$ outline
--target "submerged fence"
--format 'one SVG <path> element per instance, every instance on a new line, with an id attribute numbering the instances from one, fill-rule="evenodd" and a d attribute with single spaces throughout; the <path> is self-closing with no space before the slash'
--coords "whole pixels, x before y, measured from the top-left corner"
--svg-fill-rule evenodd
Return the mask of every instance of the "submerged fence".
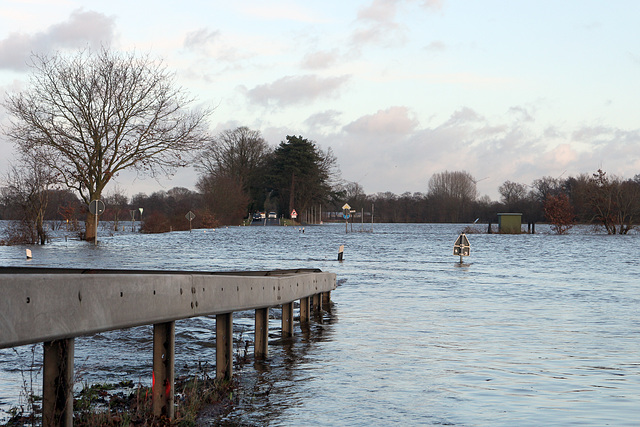
<path id="1" fill-rule="evenodd" d="M 174 382 L 175 320 L 216 314 L 216 373 L 218 378 L 231 378 L 233 353 L 232 316 L 233 311 L 255 310 L 255 358 L 265 358 L 268 353 L 268 312 L 270 307 L 282 306 L 282 337 L 291 336 L 293 332 L 293 302 L 300 299 L 300 323 L 309 322 L 311 309 L 321 309 L 329 304 L 331 291 L 336 288 L 336 275 L 312 269 L 242 272 L 205 272 L 106 270 L 0 267 L 0 348 L 44 342 L 43 379 L 43 425 L 73 425 L 73 388 L 74 338 L 105 331 L 153 324 L 153 410 L 155 415 L 174 416 Z"/>

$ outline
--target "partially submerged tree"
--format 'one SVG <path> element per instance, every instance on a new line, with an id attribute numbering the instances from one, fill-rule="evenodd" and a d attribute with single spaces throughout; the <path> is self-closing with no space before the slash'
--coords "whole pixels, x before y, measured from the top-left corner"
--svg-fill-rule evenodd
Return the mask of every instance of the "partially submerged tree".
<path id="1" fill-rule="evenodd" d="M 588 184 L 587 195 L 589 203 L 594 213 L 593 219 L 603 225 L 609 234 L 627 234 L 634 226 L 637 219 L 640 215 L 640 185 L 637 181 L 631 180 L 624 181 L 615 177 L 610 178 L 605 172 L 599 169 L 596 173 L 593 174 Z"/>
<path id="2" fill-rule="evenodd" d="M 174 76 L 166 70 L 162 63 L 151 59 L 149 55 L 139 57 L 132 53 L 118 53 L 104 47 L 97 51 L 83 50 L 71 56 L 61 54 L 33 56 L 31 82 L 28 90 L 8 95 L 4 105 L 13 118 L 6 135 L 24 152 L 36 149 L 45 153 L 44 160 L 48 166 L 57 171 L 67 186 L 75 190 L 86 204 L 101 197 L 105 186 L 122 170 L 133 168 L 144 174 L 172 173 L 177 167 L 186 166 L 189 160 L 186 155 L 201 147 L 206 139 L 206 119 L 211 110 L 187 110 L 193 99 L 187 96 L 183 89 L 174 85 Z M 93 215 L 87 212 L 86 239 L 93 240 L 96 234 Z"/>
<path id="3" fill-rule="evenodd" d="M 20 223 L 17 229 L 13 231 L 13 240 L 22 243 L 35 243 L 46 244 L 47 237 L 44 225 L 45 214 L 48 204 L 50 191 L 55 188 L 58 181 L 56 173 L 49 167 L 40 154 L 36 150 L 23 153 L 19 159 L 10 166 L 10 170 L 5 177 L 6 186 L 2 190 L 2 196 L 4 204 L 12 204 L 19 209 Z"/>
<path id="4" fill-rule="evenodd" d="M 202 174 L 197 184 L 198 188 L 205 196 L 206 203 L 210 209 L 220 215 L 222 204 L 234 211 L 227 219 L 233 218 L 232 223 L 237 222 L 239 210 L 241 218 L 246 215 L 247 205 L 251 203 L 250 210 L 258 210 L 264 198 L 264 179 L 266 159 L 270 153 L 269 147 L 259 131 L 253 130 L 243 126 L 232 130 L 226 130 L 217 135 L 212 141 L 208 143 L 196 161 L 196 167 Z M 232 200 L 221 200 L 220 195 L 227 197 L 231 196 L 233 203 L 229 204 Z M 234 193 L 228 193 L 230 186 L 235 187 Z M 239 190 L 243 194 L 236 194 Z"/>
<path id="5" fill-rule="evenodd" d="M 565 234 L 568 230 L 572 228 L 575 223 L 576 215 L 567 195 L 563 193 L 556 195 L 548 194 L 544 203 L 544 213 L 546 218 L 549 222 L 552 230 L 558 234 Z"/>

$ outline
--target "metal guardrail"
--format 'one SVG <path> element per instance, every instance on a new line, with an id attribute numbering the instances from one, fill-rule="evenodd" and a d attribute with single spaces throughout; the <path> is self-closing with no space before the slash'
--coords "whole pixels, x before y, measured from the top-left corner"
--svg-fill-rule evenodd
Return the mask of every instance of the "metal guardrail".
<path id="1" fill-rule="evenodd" d="M 73 406 L 72 390 L 74 338 L 104 331 L 154 324 L 154 379 L 162 378 L 170 387 L 154 388 L 154 412 L 173 417 L 173 371 L 175 320 L 216 314 L 216 368 L 218 377 L 230 377 L 232 364 L 232 312 L 252 309 L 256 310 L 256 357 L 265 357 L 267 353 L 268 331 L 268 308 L 282 305 L 282 336 L 292 335 L 293 301 L 300 300 L 300 322 L 308 322 L 311 306 L 321 309 L 323 301 L 328 306 L 330 292 L 336 288 L 336 275 L 313 269 L 223 272 L 140 270 L 118 270 L 0 267 L 0 348 L 43 342 L 44 350 L 43 424 L 72 425 Z"/>

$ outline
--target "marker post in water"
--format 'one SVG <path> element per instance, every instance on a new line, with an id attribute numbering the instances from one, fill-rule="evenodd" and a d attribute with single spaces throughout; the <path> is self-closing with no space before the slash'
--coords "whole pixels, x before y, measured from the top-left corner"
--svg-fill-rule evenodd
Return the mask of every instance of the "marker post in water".
<path id="1" fill-rule="evenodd" d="M 466 235 L 463 233 L 459 235 L 454 244 L 453 255 L 460 255 L 460 264 L 462 264 L 463 256 L 470 256 L 470 244 L 468 239 Z"/>
<path id="2" fill-rule="evenodd" d="M 340 245 L 338 253 L 338 261 L 343 261 L 343 259 L 344 245 Z"/>

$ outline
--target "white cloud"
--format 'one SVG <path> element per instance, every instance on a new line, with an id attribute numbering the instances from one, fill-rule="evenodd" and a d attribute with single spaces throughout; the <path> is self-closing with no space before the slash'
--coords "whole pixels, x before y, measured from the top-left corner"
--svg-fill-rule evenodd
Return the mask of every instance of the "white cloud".
<path id="1" fill-rule="evenodd" d="M 381 110 L 374 114 L 361 117 L 344 127 L 345 131 L 356 134 L 387 135 L 390 134 L 402 135 L 406 135 L 412 132 L 418 124 L 417 120 L 411 116 L 408 107 L 391 107 L 385 110 Z"/>
<path id="2" fill-rule="evenodd" d="M 313 130 L 321 128 L 326 128 L 335 129 L 339 124 L 338 117 L 342 114 L 335 110 L 327 110 L 322 112 L 314 114 L 307 118 L 304 122 L 304 124 Z"/>
<path id="3" fill-rule="evenodd" d="M 351 37 L 351 43 L 357 50 L 368 44 L 374 44 L 386 47 L 390 47 L 400 45 L 405 43 L 407 39 L 406 28 L 396 22 L 397 11 L 399 0 L 374 0 L 369 6 L 361 8 L 358 12 L 356 22 L 360 25 L 358 29 L 354 31 Z"/>
<path id="4" fill-rule="evenodd" d="M 185 38 L 184 43 L 184 48 L 192 49 L 198 51 L 204 50 L 211 44 L 218 40 L 220 36 L 220 31 L 216 31 L 210 30 L 206 28 L 202 28 L 195 31 L 188 33 Z"/>
<path id="5" fill-rule="evenodd" d="M 257 86 L 251 89 L 242 88 L 251 102 L 265 106 L 269 106 L 284 107 L 312 101 L 319 98 L 325 98 L 334 96 L 348 81 L 350 77 L 348 76 L 329 77 L 325 78 L 314 75 L 305 75 L 301 76 L 286 76 L 271 83 Z"/>
<path id="6" fill-rule="evenodd" d="M 306 54 L 301 64 L 302 68 L 309 69 L 322 69 L 327 68 L 331 66 L 336 63 L 339 59 L 339 55 L 336 49 L 328 51 L 317 51 Z"/>
<path id="7" fill-rule="evenodd" d="M 17 32 L 13 32 L 0 42 L 0 68 L 22 71 L 26 69 L 29 56 L 33 53 L 47 53 L 55 49 L 64 48 L 98 47 L 102 44 L 106 45 L 110 44 L 114 37 L 115 18 L 96 12 L 79 9 L 72 12 L 68 20 L 51 26 L 44 31 L 33 34 L 28 34 Z"/>

